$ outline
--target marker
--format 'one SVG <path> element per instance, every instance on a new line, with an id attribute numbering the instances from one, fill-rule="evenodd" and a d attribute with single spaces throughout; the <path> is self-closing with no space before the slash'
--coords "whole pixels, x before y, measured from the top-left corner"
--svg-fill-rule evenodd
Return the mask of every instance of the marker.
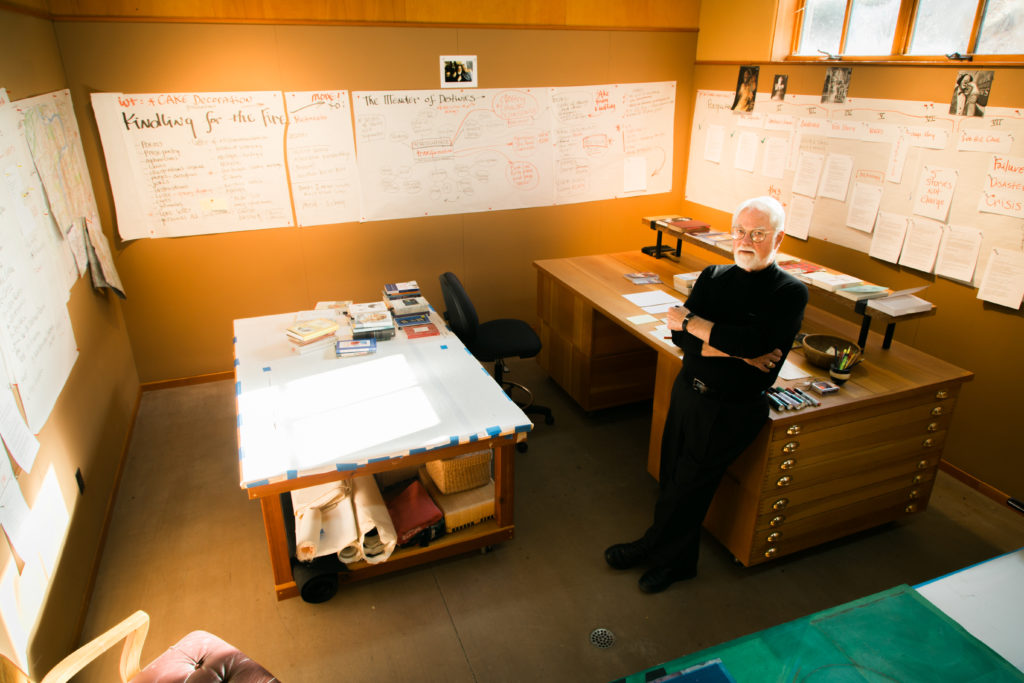
<path id="1" fill-rule="evenodd" d="M 786 395 L 782 389 L 778 387 L 773 387 L 772 390 L 777 398 L 784 402 L 788 409 L 796 409 L 798 402 Z"/>
<path id="2" fill-rule="evenodd" d="M 809 401 L 815 407 L 820 407 L 820 401 L 819 401 L 808 393 L 798 388 L 794 389 L 803 397 Z"/>
<path id="3" fill-rule="evenodd" d="M 769 400 L 773 408 L 777 411 L 783 411 L 787 409 L 787 406 L 779 399 L 774 395 L 770 389 L 766 391 L 766 396 Z"/>
<path id="4" fill-rule="evenodd" d="M 784 388 L 783 391 L 797 402 L 797 409 L 807 407 L 805 406 L 811 405 L 801 397 L 792 389 L 788 388 Z"/>

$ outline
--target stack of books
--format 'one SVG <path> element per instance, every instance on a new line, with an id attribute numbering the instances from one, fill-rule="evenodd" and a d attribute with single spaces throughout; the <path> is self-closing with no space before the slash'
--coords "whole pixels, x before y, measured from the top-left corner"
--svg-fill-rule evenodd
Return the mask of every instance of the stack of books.
<path id="1" fill-rule="evenodd" d="M 845 287 L 835 290 L 836 294 L 854 301 L 863 301 L 881 297 L 885 297 L 892 293 L 892 290 L 882 286 L 865 282 L 858 284 Z"/>
<path id="2" fill-rule="evenodd" d="M 671 220 L 660 220 L 656 222 L 665 227 L 671 228 L 674 231 L 689 234 L 704 233 L 710 231 L 710 224 L 700 221 L 687 218 L 679 218 Z"/>
<path id="3" fill-rule="evenodd" d="M 779 263 L 780 268 L 798 277 L 805 274 L 824 270 L 822 266 L 803 260 L 798 259 L 794 260 L 788 260 L 784 263 Z"/>
<path id="4" fill-rule="evenodd" d="M 286 336 L 291 346 L 292 350 L 298 353 L 307 353 L 323 349 L 333 344 L 336 332 L 339 328 L 338 322 L 327 318 L 317 318 L 313 319 L 300 321 L 285 330 Z"/>
<path id="5" fill-rule="evenodd" d="M 364 303 L 354 303 L 349 306 L 349 316 L 352 328 L 352 338 L 357 339 L 373 339 L 381 341 L 393 338 L 395 333 L 394 323 L 390 309 L 384 301 Z"/>
<path id="6" fill-rule="evenodd" d="M 376 339 L 372 338 L 364 339 L 336 340 L 335 345 L 335 353 L 337 358 L 365 355 L 376 352 Z"/>
<path id="7" fill-rule="evenodd" d="M 700 275 L 702 271 L 695 271 L 693 272 L 675 274 L 673 278 L 673 287 L 678 291 L 689 296 L 696 281 Z"/>
<path id="8" fill-rule="evenodd" d="M 404 282 L 388 283 L 384 285 L 384 295 L 386 299 L 392 300 L 410 297 L 417 297 L 421 295 L 420 289 L 417 282 L 414 280 Z"/>
<path id="9" fill-rule="evenodd" d="M 396 318 L 408 315 L 417 314 L 426 314 L 429 310 L 429 305 L 426 299 L 421 296 L 411 296 L 392 299 L 388 300 L 393 314 Z"/>
<path id="10" fill-rule="evenodd" d="M 842 273 L 821 270 L 819 271 L 804 273 L 801 276 L 805 281 L 813 285 L 831 292 L 847 287 L 863 284 L 863 281 L 853 276 Z"/>
<path id="11" fill-rule="evenodd" d="M 643 284 L 660 284 L 661 282 L 660 278 L 657 273 L 651 272 L 633 272 L 631 273 L 624 273 L 624 276 L 634 284 L 640 285 Z"/>

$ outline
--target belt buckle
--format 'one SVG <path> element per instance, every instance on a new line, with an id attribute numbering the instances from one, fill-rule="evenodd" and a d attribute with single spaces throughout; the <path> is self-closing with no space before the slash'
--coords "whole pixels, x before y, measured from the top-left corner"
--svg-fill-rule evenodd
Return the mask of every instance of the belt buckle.
<path id="1" fill-rule="evenodd" d="M 700 380 L 695 377 L 692 382 L 692 386 L 695 391 L 700 394 L 704 394 L 708 393 L 709 389 L 707 385 Z"/>

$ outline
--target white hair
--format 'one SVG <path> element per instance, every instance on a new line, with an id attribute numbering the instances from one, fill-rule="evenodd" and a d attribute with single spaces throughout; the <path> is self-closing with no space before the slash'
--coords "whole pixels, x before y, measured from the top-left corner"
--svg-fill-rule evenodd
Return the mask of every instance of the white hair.
<path id="1" fill-rule="evenodd" d="M 741 203 L 734 213 L 732 219 L 732 226 L 737 225 L 740 214 L 746 210 L 751 209 L 758 211 L 764 214 L 768 217 L 768 224 L 771 229 L 776 232 L 784 231 L 785 227 L 785 210 L 779 201 L 769 196 L 762 196 L 749 199 Z"/>

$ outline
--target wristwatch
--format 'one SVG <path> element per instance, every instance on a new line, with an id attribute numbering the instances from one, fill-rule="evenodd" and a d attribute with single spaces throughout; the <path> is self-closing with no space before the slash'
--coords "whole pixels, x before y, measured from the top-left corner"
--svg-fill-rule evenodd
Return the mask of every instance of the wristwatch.
<path id="1" fill-rule="evenodd" d="M 683 320 L 681 326 L 681 332 L 686 332 L 689 323 L 694 316 L 695 318 L 695 314 L 691 312 L 686 315 Z"/>

